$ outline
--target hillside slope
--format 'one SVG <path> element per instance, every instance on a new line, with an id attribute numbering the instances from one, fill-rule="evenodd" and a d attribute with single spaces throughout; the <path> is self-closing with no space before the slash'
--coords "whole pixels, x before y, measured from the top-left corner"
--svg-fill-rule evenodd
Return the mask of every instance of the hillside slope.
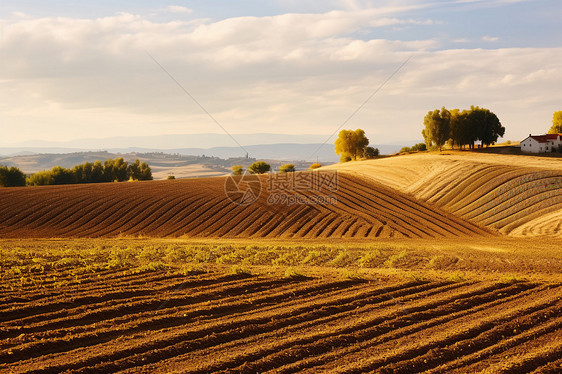
<path id="1" fill-rule="evenodd" d="M 367 177 L 475 223 L 493 228 L 503 234 L 514 236 L 543 236 L 562 237 L 562 161 L 557 159 L 548 159 L 530 156 L 514 156 L 478 154 L 466 152 L 448 152 L 441 154 L 428 154 L 410 155 L 384 159 L 336 165 L 329 167 L 357 176 Z"/>
<path id="2" fill-rule="evenodd" d="M 490 231 L 444 212 L 405 194 L 387 188 L 369 179 L 359 176 L 339 174 L 337 189 L 325 192 L 333 201 L 329 204 L 290 204 L 273 201 L 267 187 L 268 176 L 261 176 L 261 194 L 255 203 L 245 206 L 236 205 L 226 195 L 224 177 L 162 181 L 1 189 L 0 194 L 0 238 L 29 237 L 114 237 L 118 236 L 185 237 L 243 237 L 304 238 L 341 238 L 410 237 L 423 238 L 468 237 L 492 235 Z M 317 193 L 313 191 L 286 191 L 288 196 L 311 202 Z"/>

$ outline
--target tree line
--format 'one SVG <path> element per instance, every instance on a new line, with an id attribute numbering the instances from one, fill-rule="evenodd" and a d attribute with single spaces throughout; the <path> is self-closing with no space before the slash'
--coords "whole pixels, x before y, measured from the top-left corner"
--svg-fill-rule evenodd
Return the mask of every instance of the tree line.
<path id="1" fill-rule="evenodd" d="M 441 150 L 444 145 L 449 142 L 452 147 L 457 146 L 461 149 L 468 145 L 473 150 L 475 141 L 481 141 L 482 145 L 488 146 L 495 143 L 499 137 L 504 135 L 505 129 L 501 124 L 498 118 L 494 113 L 487 109 L 475 106 L 471 106 L 470 110 L 465 110 L 461 111 L 458 109 L 448 110 L 444 107 L 440 110 L 429 111 L 424 119 L 424 128 L 422 132 L 426 145 Z"/>
<path id="2" fill-rule="evenodd" d="M 153 180 L 151 168 L 145 161 L 141 163 L 138 159 L 132 163 L 128 163 L 122 158 L 117 158 L 104 161 L 87 162 L 69 169 L 58 166 L 54 167 L 50 170 L 38 172 L 31 175 L 27 178 L 25 174 L 17 168 L 13 167 L 9 168 L 0 166 L 0 186 L 9 187 L 30 185 L 31 186 L 73 184 L 90 183 L 119 182 L 129 180 Z"/>
<path id="3" fill-rule="evenodd" d="M 271 171 L 271 166 L 267 163 L 263 161 L 257 161 L 250 165 L 246 171 L 242 165 L 236 165 L 232 166 L 232 175 L 244 175 L 246 172 L 250 174 L 263 174 L 267 173 Z M 287 173 L 296 172 L 295 164 L 285 164 L 279 167 L 279 173 Z M 314 163 L 310 165 L 309 170 L 313 170 L 322 167 L 321 163 Z"/>

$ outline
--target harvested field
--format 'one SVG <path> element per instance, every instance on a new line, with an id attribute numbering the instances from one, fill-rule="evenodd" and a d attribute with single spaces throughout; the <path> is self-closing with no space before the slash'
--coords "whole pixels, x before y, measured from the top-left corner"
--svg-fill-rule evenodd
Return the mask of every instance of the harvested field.
<path id="1" fill-rule="evenodd" d="M 515 236 L 541 236 L 562 237 L 562 162 L 558 159 L 546 159 L 537 157 L 476 154 L 467 152 L 448 152 L 441 154 L 419 154 L 336 166 L 340 171 L 369 178 L 438 207 L 459 217 L 496 230 L 503 234 Z"/>
<path id="2" fill-rule="evenodd" d="M 156 271 L 140 274 L 123 269 L 74 274 L 71 267 L 56 270 L 56 281 L 68 281 L 63 289 L 51 281 L 55 271 L 44 273 L 43 283 L 22 286 L 15 280 L 3 283 L 2 306 L 0 310 L 0 372 L 21 373 L 104 373 L 171 372 L 194 373 L 230 372 L 248 373 L 343 372 L 349 373 L 376 372 L 429 372 L 466 373 L 489 369 L 502 373 L 537 372 L 557 372 L 562 362 L 562 344 L 559 338 L 562 325 L 562 285 L 553 283 L 511 282 L 464 282 L 345 279 L 267 276 L 206 272 L 181 274 L 176 272 Z"/>
<path id="3" fill-rule="evenodd" d="M 261 177 L 262 188 L 260 197 L 255 203 L 245 206 L 236 205 L 226 196 L 224 177 L 185 180 L 40 187 L 34 188 L 13 188 L 0 190 L 0 237 L 7 238 L 36 237 L 115 237 L 119 236 L 186 237 L 343 238 L 411 238 L 480 237 L 493 235 L 491 231 L 464 220 L 405 194 L 388 188 L 364 178 L 338 174 L 337 190 L 322 192 L 335 203 L 319 204 L 293 204 L 272 202 L 270 198 L 273 194 L 266 187 L 268 182 L 265 175 Z M 307 200 L 315 198 L 315 191 L 289 191 L 285 194 Z M 314 175 L 309 172 L 301 175 Z"/>

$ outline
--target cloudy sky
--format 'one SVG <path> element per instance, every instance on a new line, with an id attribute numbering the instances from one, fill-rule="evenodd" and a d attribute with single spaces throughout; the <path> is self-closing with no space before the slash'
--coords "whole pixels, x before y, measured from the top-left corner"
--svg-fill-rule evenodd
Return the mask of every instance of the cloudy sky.
<path id="1" fill-rule="evenodd" d="M 553 111 L 562 110 L 562 1 L 558 0 L 313 0 L 202 0 L 182 1 L 130 0 L 121 1 L 3 0 L 0 6 L 0 146 L 38 139 L 49 141 L 132 135 L 222 133 L 221 128 L 163 71 L 153 58 L 232 134 L 264 132 L 290 134 L 332 134 L 389 78 L 393 76 L 344 127 L 365 129 L 372 143 L 394 143 L 420 139 L 424 115 L 433 108 L 467 108 L 474 104 L 493 110 L 507 129 L 504 139 L 519 140 L 528 134 L 544 132 L 550 127 Z M 409 58 L 408 63 L 396 73 L 396 69 Z"/>

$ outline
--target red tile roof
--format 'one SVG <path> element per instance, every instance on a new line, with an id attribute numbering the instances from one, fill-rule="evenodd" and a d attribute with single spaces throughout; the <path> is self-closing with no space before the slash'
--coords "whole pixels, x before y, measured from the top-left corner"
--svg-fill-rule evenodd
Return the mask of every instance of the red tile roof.
<path id="1" fill-rule="evenodd" d="M 530 137 L 537 141 L 541 143 L 546 143 L 550 140 L 558 140 L 559 135 L 561 138 L 562 136 L 562 134 L 548 134 L 544 135 L 534 135 L 536 136 L 531 135 Z"/>

